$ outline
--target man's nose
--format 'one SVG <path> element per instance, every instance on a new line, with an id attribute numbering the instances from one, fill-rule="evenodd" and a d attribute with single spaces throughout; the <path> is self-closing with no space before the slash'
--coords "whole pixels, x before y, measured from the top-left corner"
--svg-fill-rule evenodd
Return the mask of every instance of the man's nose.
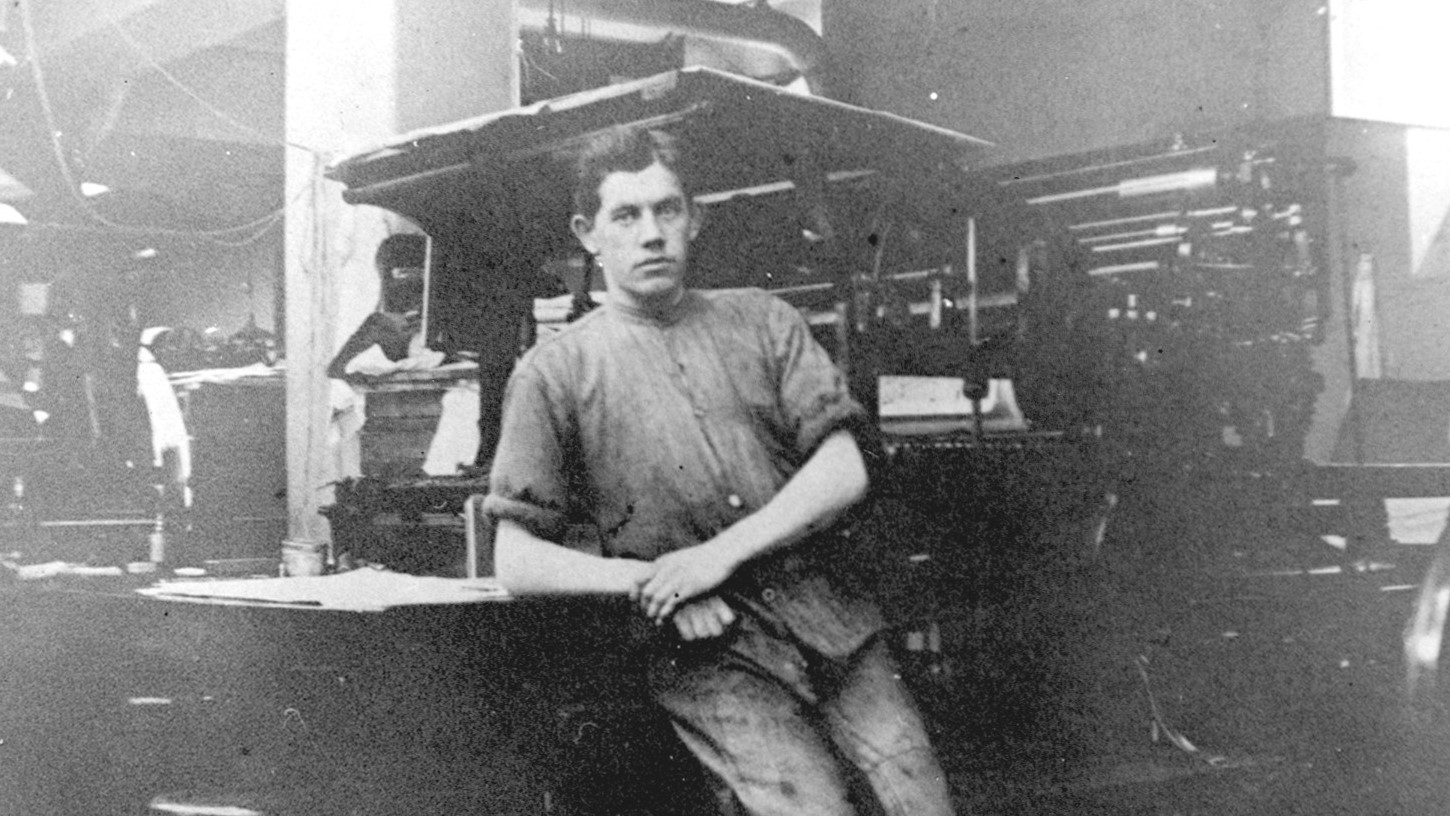
<path id="1" fill-rule="evenodd" d="M 659 221 L 658 216 L 652 213 L 646 213 L 640 218 L 638 235 L 641 245 L 652 246 L 663 242 L 663 233 Z"/>

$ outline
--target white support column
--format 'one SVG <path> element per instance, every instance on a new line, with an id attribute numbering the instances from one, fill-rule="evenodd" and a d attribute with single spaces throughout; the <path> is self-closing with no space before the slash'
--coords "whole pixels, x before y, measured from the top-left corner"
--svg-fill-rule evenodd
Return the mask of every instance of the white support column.
<path id="1" fill-rule="evenodd" d="M 376 302 L 378 284 L 372 256 L 381 239 L 402 226 L 398 217 L 376 208 L 345 205 L 341 185 L 321 177 L 327 164 L 362 148 L 378 144 L 408 129 L 445 123 L 514 105 L 517 95 L 513 0 L 287 0 L 286 134 L 293 147 L 287 152 L 286 281 L 287 445 L 289 538 L 324 541 L 330 533 L 318 509 L 332 502 L 330 483 L 337 479 L 337 447 L 330 431 L 332 382 L 324 371 L 334 352 Z"/>

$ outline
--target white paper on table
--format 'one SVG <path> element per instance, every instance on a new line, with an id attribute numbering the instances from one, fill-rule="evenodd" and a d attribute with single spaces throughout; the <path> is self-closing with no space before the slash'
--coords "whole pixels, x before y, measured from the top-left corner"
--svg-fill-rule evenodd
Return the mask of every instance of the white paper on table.
<path id="1" fill-rule="evenodd" d="M 163 600 L 223 605 L 296 607 L 302 609 L 372 612 L 407 606 L 464 604 L 501 600 L 509 597 L 507 591 L 493 578 L 460 579 L 412 575 L 385 570 L 366 568 L 325 576 L 212 580 L 165 581 L 135 591 L 140 594 Z"/>

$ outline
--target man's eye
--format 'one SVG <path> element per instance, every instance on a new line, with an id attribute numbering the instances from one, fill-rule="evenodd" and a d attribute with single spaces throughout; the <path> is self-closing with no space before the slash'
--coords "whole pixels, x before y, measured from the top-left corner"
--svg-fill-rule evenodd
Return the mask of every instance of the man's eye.
<path id="1" fill-rule="evenodd" d="M 661 217 L 674 217 L 680 215 L 683 210 L 681 202 L 677 201 L 667 201 L 661 203 L 657 206 L 656 211 Z"/>
<path id="2" fill-rule="evenodd" d="M 637 212 L 629 210 L 615 212 L 612 219 L 615 223 L 626 224 L 633 222 L 638 216 Z"/>

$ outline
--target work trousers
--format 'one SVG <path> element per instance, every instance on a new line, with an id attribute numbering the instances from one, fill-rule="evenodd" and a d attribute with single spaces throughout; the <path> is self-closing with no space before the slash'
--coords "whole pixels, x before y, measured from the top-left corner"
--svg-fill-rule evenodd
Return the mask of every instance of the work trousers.
<path id="1" fill-rule="evenodd" d="M 928 739 L 921 717 L 886 642 L 874 637 L 843 662 L 814 655 L 800 645 L 774 635 L 748 613 L 726 635 L 728 646 L 710 641 L 684 644 L 669 658 L 657 663 L 652 675 L 656 698 L 670 716 L 676 732 L 701 763 L 725 784 L 748 813 L 758 816 L 847 816 L 854 814 L 847 777 L 850 765 L 860 770 L 888 816 L 949 816 L 952 812 L 945 777 Z"/>

